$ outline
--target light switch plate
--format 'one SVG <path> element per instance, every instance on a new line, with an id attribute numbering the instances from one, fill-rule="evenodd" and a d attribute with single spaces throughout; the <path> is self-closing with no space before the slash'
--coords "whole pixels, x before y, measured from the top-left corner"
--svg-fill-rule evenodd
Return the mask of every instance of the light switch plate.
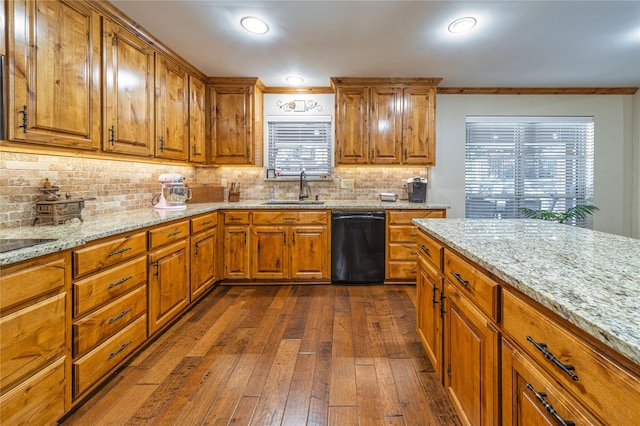
<path id="1" fill-rule="evenodd" d="M 353 189 L 354 187 L 354 179 L 341 179 L 341 188 L 344 189 Z"/>
<path id="2" fill-rule="evenodd" d="M 222 187 L 226 187 L 227 185 L 227 180 L 226 178 L 222 178 L 220 181 L 220 183 Z"/>

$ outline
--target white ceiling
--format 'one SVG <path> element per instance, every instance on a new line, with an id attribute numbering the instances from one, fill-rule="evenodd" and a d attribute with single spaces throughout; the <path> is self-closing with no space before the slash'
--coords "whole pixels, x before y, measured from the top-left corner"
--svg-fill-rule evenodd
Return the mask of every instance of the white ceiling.
<path id="1" fill-rule="evenodd" d="M 640 87 L 640 0 L 472 1 L 356 1 L 304 0 L 292 1 L 137 0 L 111 0 L 113 4 L 170 48 L 208 76 L 234 77 L 258 77 L 268 86 L 288 86 L 283 78 L 294 73 L 305 78 L 304 86 L 329 86 L 329 77 L 443 77 L 440 87 Z M 239 21 L 244 16 L 257 16 L 268 22 L 271 32 L 262 36 L 251 35 L 240 28 Z M 447 26 L 455 18 L 472 15 L 479 23 L 472 32 L 460 36 L 447 33 Z"/>

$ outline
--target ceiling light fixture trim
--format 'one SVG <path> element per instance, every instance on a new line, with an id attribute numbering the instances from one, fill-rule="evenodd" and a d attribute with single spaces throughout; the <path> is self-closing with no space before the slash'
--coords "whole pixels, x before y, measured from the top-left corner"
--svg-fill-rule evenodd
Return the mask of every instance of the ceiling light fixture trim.
<path id="1" fill-rule="evenodd" d="M 241 19 L 240 24 L 244 30 L 253 34 L 264 35 L 269 31 L 269 27 L 267 23 L 260 19 L 255 17 L 250 16 L 246 16 Z"/>
<path id="2" fill-rule="evenodd" d="M 302 84 L 304 81 L 304 79 L 300 76 L 294 75 L 292 75 L 285 78 L 286 82 L 290 83 L 288 84 L 298 85 Z"/>
<path id="3" fill-rule="evenodd" d="M 455 34 L 464 33 L 469 31 L 473 29 L 477 24 L 477 20 L 473 17 L 468 16 L 466 17 L 458 18 L 450 23 L 448 27 L 448 31 Z"/>

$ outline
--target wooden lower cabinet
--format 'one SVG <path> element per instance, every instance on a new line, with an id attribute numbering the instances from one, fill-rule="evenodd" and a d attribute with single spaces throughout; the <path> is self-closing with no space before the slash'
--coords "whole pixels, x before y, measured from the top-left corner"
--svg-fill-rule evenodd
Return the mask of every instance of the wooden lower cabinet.
<path id="1" fill-rule="evenodd" d="M 418 233 L 417 226 L 412 223 L 413 218 L 446 218 L 446 210 L 442 209 L 426 209 L 424 210 L 387 210 L 386 223 L 386 245 L 385 256 L 386 260 L 385 271 L 385 281 L 393 283 L 414 283 L 416 279 L 417 268 L 418 248 L 416 244 Z"/>
<path id="2" fill-rule="evenodd" d="M 255 279 L 316 280 L 330 280 L 330 249 L 328 225 L 329 216 L 327 211 L 274 211 L 254 212 L 251 229 L 251 278 Z"/>
<path id="3" fill-rule="evenodd" d="M 191 275 L 190 286 L 191 300 L 193 301 L 214 285 L 217 278 L 216 258 L 217 252 L 217 230 L 214 228 L 197 234 L 191 238 Z"/>
<path id="4" fill-rule="evenodd" d="M 464 424 L 487 425 L 499 424 L 499 405 L 498 401 L 499 381 L 498 361 L 499 357 L 498 347 L 500 335 L 496 327 L 454 286 L 445 280 L 445 284 L 444 349 L 445 368 L 444 385 Z"/>
<path id="5" fill-rule="evenodd" d="M 44 257 L 1 268 L 0 274 L 0 364 L 0 424 L 52 424 L 70 408 L 71 396 L 70 379 L 70 355 L 67 333 L 68 326 L 67 313 L 69 307 L 70 257 L 68 252 Z"/>
<path id="6" fill-rule="evenodd" d="M 418 335 L 439 379 L 443 381 L 443 335 L 444 295 L 443 280 L 439 273 L 423 259 L 418 260 L 419 265 L 417 279 L 417 298 L 418 302 L 417 311 L 417 329 Z"/>
<path id="7" fill-rule="evenodd" d="M 563 389 L 550 379 L 537 367 L 534 362 L 511 344 L 507 339 L 502 339 L 502 394 L 503 424 L 523 426 L 552 425 L 567 425 L 571 424 L 580 425 L 599 424 L 600 422 L 596 419 Z"/>
<path id="8" fill-rule="evenodd" d="M 148 302 L 149 336 L 159 330 L 184 310 L 190 304 L 190 269 L 189 242 L 187 238 L 148 253 L 148 267 L 149 271 L 148 282 L 148 288 L 149 298 Z"/>

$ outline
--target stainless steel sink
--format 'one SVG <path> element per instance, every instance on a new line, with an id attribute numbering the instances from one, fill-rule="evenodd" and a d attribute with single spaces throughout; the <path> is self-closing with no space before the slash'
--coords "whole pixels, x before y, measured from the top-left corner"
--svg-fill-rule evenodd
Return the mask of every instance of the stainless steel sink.
<path id="1" fill-rule="evenodd" d="M 297 200 L 270 200 L 261 204 L 266 205 L 322 205 L 325 203 L 324 201 L 308 200 L 299 201 Z"/>

